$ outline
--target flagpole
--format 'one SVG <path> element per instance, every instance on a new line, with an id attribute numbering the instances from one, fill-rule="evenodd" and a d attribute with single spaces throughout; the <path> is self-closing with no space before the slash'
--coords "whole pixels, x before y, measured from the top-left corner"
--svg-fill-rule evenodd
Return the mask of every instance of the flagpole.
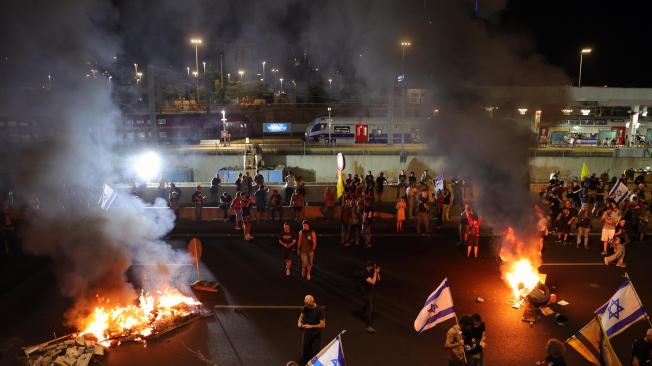
<path id="1" fill-rule="evenodd" d="M 463 345 L 462 345 L 464 353 L 463 352 L 464 358 L 465 365 L 468 362 L 466 356 L 466 351 L 464 348 L 464 339 L 462 335 L 462 341 Z M 454 318 L 457 325 L 460 330 L 460 334 L 461 332 L 461 328 L 458 321 L 457 314 L 458 313 L 454 312 Z M 448 284 L 449 288 L 449 291 L 451 287 L 449 281 L 446 276 L 445 280 Z M 451 299 L 452 297 L 452 292 L 451 294 Z"/>
<path id="2" fill-rule="evenodd" d="M 338 335 L 340 344 L 340 347 L 342 351 L 343 356 L 344 355 L 343 342 L 342 336 L 345 332 L 346 334 L 346 330 L 342 330 L 340 334 Z"/>
<path id="3" fill-rule="evenodd" d="M 625 272 L 624 277 L 628 279 L 630 283 L 630 284 L 634 290 L 634 294 L 636 295 L 637 299 L 639 302 L 640 306 L 644 309 L 642 302 L 639 297 L 637 291 L 636 291 L 632 281 L 627 272 Z M 646 310 L 645 313 L 645 317 L 651 327 L 652 327 L 652 321 L 649 316 Z"/>

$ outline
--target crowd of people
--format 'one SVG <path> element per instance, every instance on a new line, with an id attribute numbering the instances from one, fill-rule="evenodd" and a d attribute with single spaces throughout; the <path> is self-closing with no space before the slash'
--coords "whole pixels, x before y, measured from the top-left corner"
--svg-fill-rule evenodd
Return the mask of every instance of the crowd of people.
<path id="1" fill-rule="evenodd" d="M 594 221 L 599 219 L 601 229 L 600 233 L 601 251 L 606 265 L 613 263 L 620 267 L 624 267 L 625 249 L 630 243 L 643 240 L 648 221 L 652 202 L 646 196 L 646 184 L 642 175 L 633 180 L 633 189 L 628 189 L 629 193 L 621 197 L 610 196 L 609 192 L 615 185 L 630 187 L 629 178 L 623 174 L 620 178 L 610 177 L 605 173 L 599 177 L 595 174 L 566 183 L 558 178 L 558 172 L 553 172 L 548 183 L 540 193 L 540 204 L 536 207 L 539 218 L 537 229 L 542 239 L 551 233 L 555 243 L 562 245 L 571 245 L 571 235 L 575 235 L 575 247 L 589 249 L 591 243 L 588 235 L 594 229 Z"/>

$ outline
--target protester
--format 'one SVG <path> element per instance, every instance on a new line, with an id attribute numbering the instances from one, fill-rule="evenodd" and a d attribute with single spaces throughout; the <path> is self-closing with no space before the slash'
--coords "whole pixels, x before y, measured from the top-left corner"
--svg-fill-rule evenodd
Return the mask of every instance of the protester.
<path id="1" fill-rule="evenodd" d="M 465 366 L 465 355 L 464 342 L 462 336 L 462 332 L 459 325 L 455 324 L 447 331 L 445 344 L 444 346 L 448 353 L 448 366 Z"/>
<path id="2" fill-rule="evenodd" d="M 375 329 L 373 327 L 373 300 L 374 290 L 377 284 L 381 279 L 380 272 L 381 268 L 373 261 L 367 261 L 365 268 L 361 277 L 362 281 L 361 286 L 361 290 L 364 302 L 363 311 L 366 330 L 369 333 L 375 333 Z"/>
<path id="3" fill-rule="evenodd" d="M 615 233 L 615 229 L 616 225 L 620 219 L 620 214 L 617 208 L 615 208 L 615 203 L 609 202 L 606 210 L 603 214 L 601 220 L 602 224 L 603 224 L 601 236 L 601 240 L 603 243 L 603 250 L 601 254 L 604 256 L 607 255 L 607 246 L 609 242 L 613 239 Z"/>
<path id="4" fill-rule="evenodd" d="M 231 203 L 231 208 L 235 215 L 235 230 L 241 230 L 242 214 L 242 197 L 244 193 L 240 191 L 237 191 L 235 197 Z"/>
<path id="5" fill-rule="evenodd" d="M 175 217 L 177 218 L 179 217 L 180 203 L 179 196 L 177 192 L 173 190 L 170 194 L 169 201 L 169 205 L 170 209 L 174 212 Z"/>
<path id="6" fill-rule="evenodd" d="M 241 198 L 242 226 L 244 239 L 248 241 L 255 238 L 251 235 L 251 228 L 252 224 L 251 215 L 251 207 L 252 201 L 249 193 L 242 193 Z"/>
<path id="7" fill-rule="evenodd" d="M 405 220 L 406 216 L 405 214 L 406 206 L 405 198 L 401 197 L 397 203 L 396 206 L 396 229 L 397 233 L 403 232 L 403 224 Z"/>
<path id="8" fill-rule="evenodd" d="M 566 363 L 564 359 L 565 347 L 564 343 L 554 338 L 550 338 L 547 342 L 545 349 L 547 354 L 544 362 L 537 362 L 537 365 L 544 366 L 566 366 Z"/>
<path id="9" fill-rule="evenodd" d="M 352 203 L 350 199 L 345 199 L 343 206 L 342 204 L 342 209 L 340 217 L 341 221 L 341 237 L 340 241 L 343 246 L 346 247 L 350 246 L 350 234 L 351 232 L 353 212 Z"/>
<path id="10" fill-rule="evenodd" d="M 614 254 L 609 256 L 605 256 L 604 259 L 605 265 L 609 265 L 610 263 L 615 262 L 617 267 L 625 268 L 626 266 L 624 263 L 625 251 L 625 247 L 621 241 L 620 236 L 614 236 L 611 242 L 611 246 L 612 246 L 614 250 Z"/>
<path id="11" fill-rule="evenodd" d="M 257 221 L 265 220 L 267 200 L 267 193 L 269 192 L 269 188 L 268 188 L 261 183 L 258 188 L 254 194 L 256 206 Z"/>
<path id="12" fill-rule="evenodd" d="M 407 189 L 406 188 L 407 204 L 407 218 L 412 218 L 414 214 L 414 210 L 415 202 L 417 197 L 417 193 L 416 188 L 413 183 L 409 183 L 409 185 Z"/>
<path id="13" fill-rule="evenodd" d="M 365 248 L 371 248 L 372 244 L 372 227 L 374 219 L 374 210 L 370 207 L 366 207 L 363 212 L 362 231 L 363 237 L 365 241 Z"/>
<path id="14" fill-rule="evenodd" d="M 276 220 L 276 213 L 278 213 L 278 221 L 282 221 L 282 200 L 280 195 L 277 190 L 273 190 L 270 199 L 270 212 L 271 220 Z"/>
<path id="15" fill-rule="evenodd" d="M 359 245 L 360 235 L 362 229 L 362 225 L 364 209 L 364 203 L 361 203 L 362 198 L 357 201 L 352 203 L 351 229 L 350 233 L 353 233 L 354 237 L 353 241 L 355 246 Z"/>
<path id="16" fill-rule="evenodd" d="M 538 219 L 536 226 L 537 234 L 537 241 L 539 253 L 543 251 L 544 240 L 548 235 L 548 223 L 547 216 L 541 208 L 537 205 L 535 205 L 535 212 Z"/>
<path id="17" fill-rule="evenodd" d="M 646 334 L 644 337 L 635 341 L 632 346 L 632 366 L 637 366 L 652 365 L 652 328 L 648 328 Z"/>
<path id="18" fill-rule="evenodd" d="M 302 309 L 297 324 L 299 329 L 303 330 L 302 342 L 303 356 L 302 354 L 301 365 L 304 365 L 309 362 L 312 358 L 318 354 L 321 348 L 321 330 L 325 328 L 326 324 L 323 309 L 318 306 L 312 295 L 306 295 L 304 299 L 305 306 Z"/>
<path id="19" fill-rule="evenodd" d="M 230 195 L 226 192 L 222 192 L 224 193 L 220 196 L 219 208 L 223 211 L 223 220 L 226 222 L 228 218 L 228 214 L 232 199 Z"/>
<path id="20" fill-rule="evenodd" d="M 474 257 L 477 258 L 478 256 L 478 252 L 480 232 L 481 220 L 476 213 L 467 214 L 468 227 L 466 236 L 467 248 L 467 258 L 470 257 L 471 251 L 473 248 Z"/>
<path id="21" fill-rule="evenodd" d="M 308 220 L 303 220 L 302 225 L 302 230 L 299 231 L 298 244 L 297 252 L 301 259 L 302 269 L 301 276 L 306 278 L 308 281 L 311 280 L 311 276 L 314 260 L 314 256 L 317 244 L 316 234 L 314 230 L 311 230 Z"/>
<path id="22" fill-rule="evenodd" d="M 323 204 L 321 208 L 322 215 L 327 219 L 331 219 L 334 217 L 335 209 L 335 193 L 331 187 L 326 187 L 323 197 Z"/>
<path id="23" fill-rule="evenodd" d="M 283 230 L 279 238 L 278 242 L 282 247 L 284 251 L 285 271 L 285 276 L 290 276 L 291 272 L 292 258 L 292 254 L 297 241 L 291 230 L 289 223 L 285 222 L 283 226 Z"/>
<path id="24" fill-rule="evenodd" d="M 365 177 L 364 182 L 368 190 L 369 189 L 373 189 L 375 184 L 375 179 L 371 171 L 368 171 L 368 173 Z"/>
<path id="25" fill-rule="evenodd" d="M 195 221 L 201 221 L 202 219 L 202 214 L 203 202 L 205 198 L 205 197 L 202 192 L 203 192 L 203 188 L 199 184 L 196 188 L 196 190 L 193 194 L 191 198 L 192 201 L 195 207 Z"/>
<path id="26" fill-rule="evenodd" d="M 375 185 L 376 189 L 377 198 L 379 203 L 382 202 L 382 197 L 384 190 L 385 185 L 387 184 L 387 180 L 384 176 L 384 172 L 380 172 L 379 176 L 376 179 Z"/>
<path id="27" fill-rule="evenodd" d="M 253 179 L 250 175 L 249 172 L 246 172 L 244 177 L 243 178 L 243 182 L 246 186 L 247 190 L 246 190 L 249 195 L 251 195 L 253 191 Z"/>
<path id="28" fill-rule="evenodd" d="M 424 234 L 430 232 L 429 223 L 429 212 L 428 193 L 424 191 L 419 198 L 417 212 L 418 210 L 417 223 L 417 234 Z M 424 229 L 422 232 L 422 225 Z"/>
<path id="29" fill-rule="evenodd" d="M 236 190 L 236 192 L 242 192 L 243 176 L 243 174 L 239 172 L 238 177 L 235 182 Z"/>
<path id="30" fill-rule="evenodd" d="M 588 237 L 591 227 L 591 215 L 589 212 L 588 205 L 584 205 L 580 211 L 577 217 L 577 222 L 578 232 L 576 242 L 576 247 L 579 248 L 583 237 L 584 241 L 584 245 L 585 249 L 589 249 L 589 237 Z"/>
<path id="31" fill-rule="evenodd" d="M 218 174 L 216 174 L 212 179 L 210 188 L 211 202 L 214 206 L 218 204 L 219 189 L 221 183 L 221 179 L 220 179 Z"/>
<path id="32" fill-rule="evenodd" d="M 294 195 L 296 182 L 294 174 L 290 171 L 284 179 L 285 183 L 285 194 L 286 204 L 290 204 L 293 193 Z"/>
<path id="33" fill-rule="evenodd" d="M 260 188 L 264 183 L 264 177 L 261 173 L 260 171 L 257 171 L 255 176 L 254 176 L 253 180 L 256 185 L 257 188 Z"/>
<path id="34" fill-rule="evenodd" d="M 469 225 L 468 217 L 474 214 L 472 207 L 468 203 L 464 205 L 464 209 L 460 215 L 460 221 L 458 233 L 459 234 L 460 244 L 463 244 L 467 242 L 468 225 Z"/>
<path id="35" fill-rule="evenodd" d="M 396 199 L 398 199 L 403 193 L 407 186 L 407 175 L 406 175 L 404 170 L 401 170 L 398 176 L 397 185 L 396 195 Z"/>
<path id="36" fill-rule="evenodd" d="M 595 202 L 592 211 L 592 215 L 596 218 L 601 216 L 604 208 L 605 192 L 605 183 L 599 180 L 596 186 Z"/>
<path id="37" fill-rule="evenodd" d="M 482 366 L 483 362 L 483 351 L 486 346 L 486 328 L 485 324 L 482 320 L 480 315 L 476 313 L 471 316 L 463 315 L 460 319 L 460 324 L 462 328 L 462 335 L 464 340 L 467 362 L 467 366 Z"/>
<path id="38" fill-rule="evenodd" d="M 556 242 L 564 245 L 568 245 L 568 238 L 573 223 L 576 218 L 575 212 L 570 201 L 566 201 L 564 207 L 558 215 L 556 219 L 557 223 L 557 238 Z"/>
<path id="39" fill-rule="evenodd" d="M 294 212 L 295 216 L 295 221 L 299 222 L 303 219 L 304 203 L 305 203 L 303 195 L 300 192 L 296 191 L 298 192 L 293 193 L 291 197 L 291 201 L 290 204 Z"/>
<path id="40" fill-rule="evenodd" d="M 181 190 L 177 187 L 176 187 L 175 183 L 170 183 L 169 194 L 169 198 L 171 198 L 173 193 L 176 193 L 177 197 L 177 198 L 180 202 L 181 196 Z"/>
<path id="41" fill-rule="evenodd" d="M 442 200 L 441 204 L 442 209 L 442 213 L 441 217 L 443 222 L 449 222 L 450 220 L 450 215 L 451 197 L 451 193 L 445 183 L 444 184 L 444 188 L 442 192 Z"/>

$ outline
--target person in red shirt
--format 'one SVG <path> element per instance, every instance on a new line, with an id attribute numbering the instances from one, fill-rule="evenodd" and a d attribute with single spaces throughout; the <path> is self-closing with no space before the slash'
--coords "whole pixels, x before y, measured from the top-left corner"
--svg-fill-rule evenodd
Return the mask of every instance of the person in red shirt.
<path id="1" fill-rule="evenodd" d="M 324 200 L 323 205 L 321 209 L 323 216 L 328 219 L 332 219 L 334 215 L 335 205 L 335 194 L 331 187 L 327 187 L 324 192 L 323 199 Z"/>
<path id="2" fill-rule="evenodd" d="M 471 251 L 473 248 L 474 257 L 477 258 L 478 254 L 479 240 L 481 220 L 477 214 L 471 214 L 467 213 L 468 226 L 467 235 L 467 257 L 470 257 Z"/>

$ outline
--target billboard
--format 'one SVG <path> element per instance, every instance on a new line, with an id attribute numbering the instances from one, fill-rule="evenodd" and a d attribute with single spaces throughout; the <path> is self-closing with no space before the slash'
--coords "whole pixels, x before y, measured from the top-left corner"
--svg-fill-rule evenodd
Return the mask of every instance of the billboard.
<path id="1" fill-rule="evenodd" d="M 267 122 L 263 123 L 263 133 L 290 133 L 291 131 L 290 127 L 290 123 L 284 122 Z"/>

